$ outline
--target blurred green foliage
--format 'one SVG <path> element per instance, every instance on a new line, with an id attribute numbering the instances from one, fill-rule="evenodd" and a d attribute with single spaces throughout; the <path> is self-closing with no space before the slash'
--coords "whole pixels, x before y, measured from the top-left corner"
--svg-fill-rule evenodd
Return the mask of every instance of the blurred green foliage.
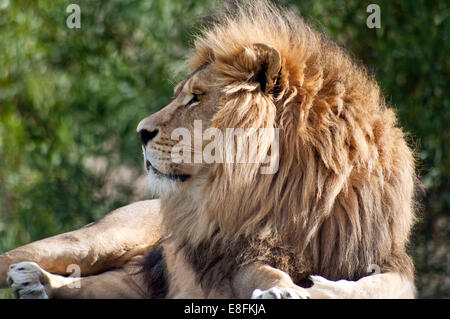
<path id="1" fill-rule="evenodd" d="M 79 227 L 101 217 L 113 209 L 146 196 L 145 190 L 120 182 L 113 183 L 114 197 L 106 185 L 117 170 L 124 167 L 135 176 L 143 175 L 140 146 L 135 131 L 138 121 L 166 104 L 172 94 L 172 86 L 187 73 L 183 60 L 189 49 L 195 24 L 201 16 L 207 14 L 213 3 L 206 0 L 118 0 L 100 1 L 0 0 L 0 253 L 32 241 Z M 388 102 L 397 109 L 401 124 L 410 135 L 411 146 L 417 150 L 419 174 L 426 188 L 425 196 L 421 196 L 421 222 L 416 228 L 411 249 L 417 268 L 417 282 L 420 297 L 450 297 L 450 260 L 448 244 L 450 197 L 450 159 L 448 138 L 450 134 L 449 63 L 449 2 L 420 0 L 350 1 L 315 0 L 295 1 L 285 0 L 277 2 L 296 8 L 315 27 L 324 31 L 366 65 L 380 83 Z M 66 8 L 71 2 L 81 6 L 81 29 L 68 29 Z M 381 29 L 368 29 L 366 6 L 375 2 L 381 7 Z M 100 174 L 89 166 L 89 160 L 102 158 L 104 167 Z"/>

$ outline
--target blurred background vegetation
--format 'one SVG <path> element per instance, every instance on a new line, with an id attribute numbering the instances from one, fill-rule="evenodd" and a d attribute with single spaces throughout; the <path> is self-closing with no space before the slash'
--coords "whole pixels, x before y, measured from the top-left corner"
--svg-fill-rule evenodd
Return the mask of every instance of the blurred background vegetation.
<path id="1" fill-rule="evenodd" d="M 172 86 L 187 73 L 183 61 L 192 44 L 191 38 L 197 18 L 207 14 L 213 3 L 205 0 L 112 0 L 106 1 L 0 0 L 0 254 L 32 241 L 77 228 L 101 217 L 112 210 L 136 200 L 148 198 L 140 147 L 135 131 L 138 121 L 166 104 L 172 93 Z M 449 1 L 404 0 L 368 1 L 349 1 L 315 0 L 293 1 L 276 1 L 297 9 L 314 26 L 326 32 L 372 71 L 380 83 L 388 102 L 397 109 L 401 124 L 409 134 L 411 146 L 417 151 L 418 171 L 427 191 L 421 197 L 420 223 L 416 226 L 410 251 L 415 260 L 419 298 L 450 298 L 449 211 L 450 207 L 449 126 L 450 120 L 449 75 Z M 66 28 L 66 6 L 76 2 L 81 8 L 81 29 Z M 381 7 L 381 29 L 368 29 L 366 8 L 372 2 Z"/>

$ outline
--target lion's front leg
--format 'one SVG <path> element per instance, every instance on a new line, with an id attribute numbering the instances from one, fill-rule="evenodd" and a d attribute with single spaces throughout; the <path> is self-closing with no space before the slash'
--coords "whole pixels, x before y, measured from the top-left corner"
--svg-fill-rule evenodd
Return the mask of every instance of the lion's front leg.
<path id="1" fill-rule="evenodd" d="M 409 299 L 414 298 L 415 292 L 414 283 L 403 275 L 398 273 L 383 273 L 381 274 L 376 274 L 364 277 L 356 281 L 341 280 L 335 281 L 328 280 L 319 276 L 310 276 L 314 286 L 306 289 L 313 299 Z"/>
<path id="2" fill-rule="evenodd" d="M 16 264 L 11 265 L 7 273 L 7 281 L 17 298 L 24 299 L 49 299 L 47 292 L 50 288 L 48 284 L 50 280 L 46 272 L 35 263 L 33 262 L 21 262 Z M 48 286 L 46 291 L 45 286 Z"/>
<path id="3" fill-rule="evenodd" d="M 37 264 L 33 262 L 23 262 L 11 265 L 8 271 L 8 275 L 7 280 L 16 297 L 22 299 L 46 299 L 50 298 L 67 299 L 114 299 L 118 298 L 123 299 L 136 299 L 147 298 L 149 293 L 146 288 L 142 275 L 139 271 L 141 256 L 137 256 L 131 259 L 123 268 L 107 271 L 97 275 L 82 277 L 68 277 L 52 274 L 44 270 Z"/>
<path id="4" fill-rule="evenodd" d="M 274 268 L 267 265 L 255 263 L 240 270 L 233 279 L 233 289 L 237 295 L 236 297 L 240 298 L 267 299 L 306 299 L 310 298 L 309 293 L 303 288 L 294 284 L 289 275 L 282 271 Z"/>
<path id="5" fill-rule="evenodd" d="M 159 200 L 149 200 L 134 203 L 120 208 L 108 214 L 98 221 L 79 229 L 30 243 L 0 255 L 0 287 L 6 284 L 6 274 L 10 265 L 25 261 L 33 261 L 51 273 L 63 275 L 69 274 L 68 266 L 76 264 L 80 267 L 81 275 L 90 275 L 103 272 L 109 269 L 121 267 L 134 256 L 146 253 L 161 237 L 161 220 Z"/>
<path id="6" fill-rule="evenodd" d="M 310 276 L 314 286 L 305 289 L 294 284 L 289 275 L 279 270 L 266 265 L 255 264 L 240 270 L 233 280 L 233 287 L 239 298 L 246 298 L 251 297 L 255 299 L 302 299 L 306 298 L 321 299 L 382 299 L 405 298 L 414 298 L 415 290 L 414 285 L 411 280 L 399 273 L 386 273 L 367 276 L 355 281 L 342 280 L 334 281 L 318 276 Z"/>
<path id="7" fill-rule="evenodd" d="M 80 295 L 81 281 L 85 278 L 79 278 L 65 277 L 49 273 L 43 269 L 35 262 L 22 262 L 11 265 L 7 273 L 7 281 L 17 298 L 22 299 L 41 299 L 58 298 L 58 289 L 71 289 L 71 294 L 68 295 L 68 298 Z"/>

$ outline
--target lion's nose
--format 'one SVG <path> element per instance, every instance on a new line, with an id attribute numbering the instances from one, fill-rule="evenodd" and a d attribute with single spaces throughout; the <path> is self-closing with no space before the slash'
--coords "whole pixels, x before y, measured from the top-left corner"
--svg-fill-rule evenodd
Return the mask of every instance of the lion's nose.
<path id="1" fill-rule="evenodd" d="M 159 132 L 158 129 L 155 129 L 151 131 L 149 131 L 146 129 L 141 129 L 138 133 L 138 135 L 143 145 L 146 146 L 149 141 L 150 141 L 157 136 L 158 132 Z"/>

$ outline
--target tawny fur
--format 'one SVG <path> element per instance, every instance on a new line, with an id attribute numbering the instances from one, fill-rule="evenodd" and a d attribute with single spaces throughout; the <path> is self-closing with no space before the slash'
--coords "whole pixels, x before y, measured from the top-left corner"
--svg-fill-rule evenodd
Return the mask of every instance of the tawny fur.
<path id="1" fill-rule="evenodd" d="M 137 129 L 159 130 L 158 138 L 147 143 L 145 156 L 151 156 L 152 164 L 165 173 L 189 174 L 191 178 L 184 182 L 158 184 L 166 177 L 151 176 L 153 185 L 168 192 L 158 201 L 141 202 L 122 208 L 99 222 L 71 233 L 48 238 L 16 249 L 0 256 L 0 285 L 10 263 L 31 259 L 52 272 L 65 274 L 67 264 L 80 264 L 82 274 L 103 273 L 80 278 L 81 290 L 69 289 L 65 286 L 69 279 L 43 272 L 37 265 L 29 263 L 41 293 L 48 290 L 47 296 L 67 298 L 162 296 L 157 289 L 169 291 L 166 297 L 250 297 L 255 289 L 290 288 L 310 285 L 309 275 L 319 275 L 326 278 L 312 277 L 314 284 L 308 291 L 313 298 L 363 298 L 413 297 L 413 265 L 405 250 L 414 218 L 414 160 L 401 129 L 397 127 L 394 111 L 387 105 L 373 77 L 354 63 L 340 48 L 312 29 L 294 13 L 280 9 L 264 1 L 253 1 L 246 4 L 226 8 L 210 19 L 196 40 L 191 62 L 194 73 L 176 88 L 176 97 L 165 108 L 141 121 Z M 260 174 L 261 164 L 172 165 L 167 156 L 174 143 L 168 141 L 172 129 L 182 126 L 192 130 L 192 121 L 202 119 L 206 125 L 218 128 L 279 128 L 279 170 L 274 174 Z M 124 266 L 125 261 L 147 250 L 162 238 L 163 255 L 157 254 L 150 258 L 150 266 L 157 264 L 159 268 L 149 270 L 158 284 L 145 291 L 145 278 L 132 261 Z M 186 100 L 191 99 L 193 85 L 202 87 L 204 96 L 195 108 L 186 107 Z M 19 266 L 9 272 L 20 292 L 30 283 L 24 280 Z M 266 151 L 270 149 L 272 136 L 266 134 L 258 147 Z M 364 277 L 373 264 L 379 265 L 382 274 Z M 167 275 L 169 288 L 161 281 Z M 355 280 L 359 281 L 328 281 L 340 279 Z M 118 270 L 106 271 L 112 267 L 122 267 Z"/>
<path id="2" fill-rule="evenodd" d="M 405 134 L 396 125 L 396 114 L 385 102 L 377 83 L 367 71 L 353 62 L 341 48 L 313 29 L 293 12 L 280 9 L 264 1 L 254 1 L 218 13 L 196 38 L 194 51 L 190 60 L 193 70 L 209 62 L 219 73 L 218 81 L 222 89 L 221 101 L 211 125 L 218 128 L 275 127 L 280 129 L 280 165 L 277 174 L 262 175 L 258 173 L 260 164 L 214 164 L 204 175 L 197 178 L 195 185 L 162 202 L 165 227 L 171 231 L 172 237 L 205 282 L 211 285 L 232 274 L 239 266 L 256 261 L 262 261 L 289 274 L 296 283 L 306 285 L 305 281 L 310 274 L 318 274 L 332 280 L 343 279 L 355 280 L 367 275 L 367 267 L 372 264 L 379 265 L 382 272 L 399 272 L 413 279 L 413 265 L 406 251 L 410 230 L 414 221 L 413 195 L 415 183 L 413 155 L 405 140 Z M 277 94 L 263 91 L 259 83 L 250 81 L 255 75 L 255 59 L 250 49 L 256 43 L 263 43 L 276 49 L 281 55 L 281 67 L 277 81 Z"/>

